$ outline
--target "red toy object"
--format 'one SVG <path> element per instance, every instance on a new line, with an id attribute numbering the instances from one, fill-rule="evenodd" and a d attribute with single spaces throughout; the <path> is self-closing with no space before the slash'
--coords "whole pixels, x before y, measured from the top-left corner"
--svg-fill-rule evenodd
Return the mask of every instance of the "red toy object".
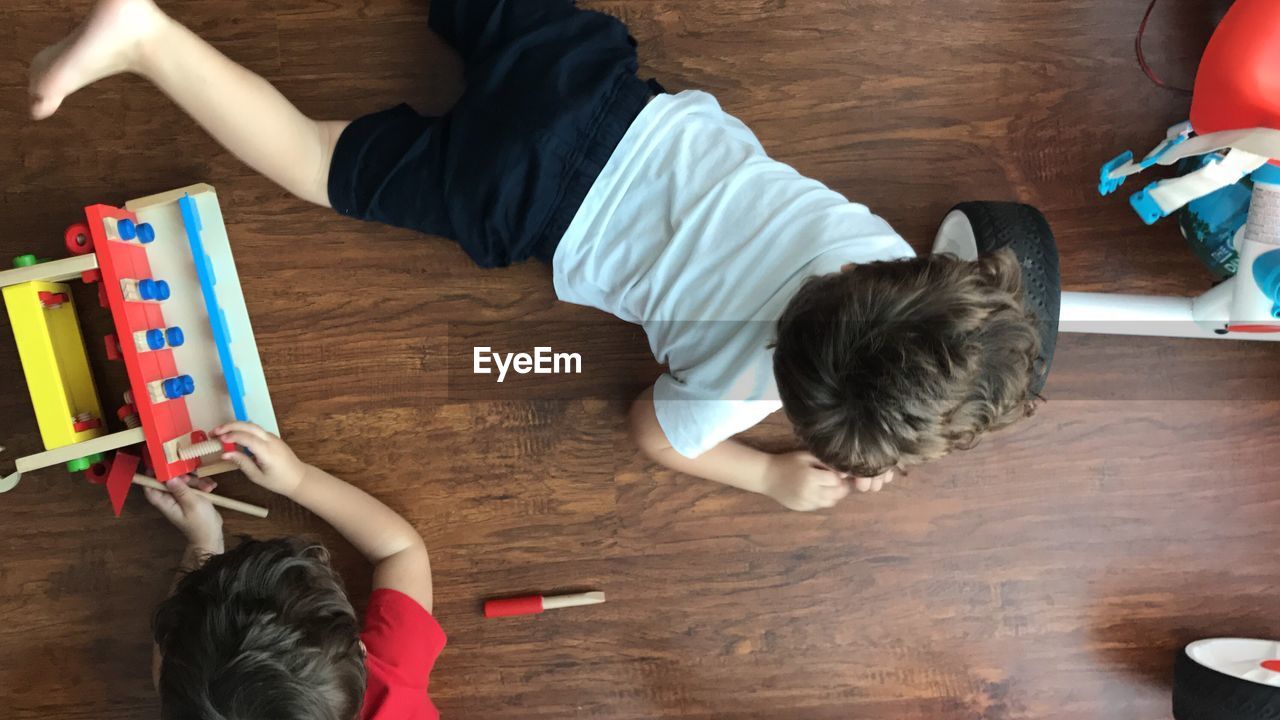
<path id="1" fill-rule="evenodd" d="M 489 618 L 536 614 L 543 612 L 543 597 L 538 595 L 489 600 L 484 603 L 484 617 Z"/>
<path id="2" fill-rule="evenodd" d="M 164 450 L 165 443 L 174 438 L 188 436 L 193 430 L 185 399 L 180 397 L 157 404 L 151 401 L 147 388 L 148 384 L 180 375 L 171 350 L 167 348 L 140 354 L 132 342 L 119 342 L 117 333 L 117 348 L 125 363 L 138 415 L 146 435 L 150 464 L 161 482 L 193 472 L 199 464 L 199 459 L 169 461 Z M 134 213 L 106 205 L 95 205 L 86 208 L 92 246 L 96 251 L 103 280 L 99 286 L 105 293 L 117 329 L 130 333 L 168 326 L 159 303 L 126 302 L 121 285 L 122 280 L 150 278 L 152 273 L 145 248 L 139 243 L 112 242 L 106 235 L 105 220 L 129 219 L 137 224 L 138 218 Z"/>
<path id="3" fill-rule="evenodd" d="M 1197 75 L 1190 120 L 1199 135 L 1232 130 L 1259 128 L 1280 129 L 1280 3 L 1273 0 L 1236 0 L 1214 33 L 1204 55 Z"/>
<path id="4" fill-rule="evenodd" d="M 119 517 L 141 460 L 138 456 L 121 451 L 116 453 L 113 459 L 110 463 L 105 485 L 115 516 Z"/>
<path id="5" fill-rule="evenodd" d="M 64 231 L 64 242 L 67 249 L 72 255 L 81 255 L 91 253 L 94 247 L 92 235 L 87 225 L 83 223 L 78 223 L 70 226 Z M 91 281 L 85 278 L 85 282 Z"/>
<path id="6" fill-rule="evenodd" d="M 66 293 L 55 293 L 42 291 L 37 294 L 41 304 L 48 308 L 57 307 L 69 301 Z"/>
<path id="7" fill-rule="evenodd" d="M 84 471 L 84 475 L 87 481 L 93 484 L 105 486 L 109 472 L 109 467 L 107 463 L 99 462 L 90 466 L 90 468 Z"/>
<path id="8" fill-rule="evenodd" d="M 115 334 L 111 333 L 104 336 L 104 341 L 106 356 L 109 360 L 118 361 L 123 360 L 123 356 L 121 351 L 120 344 Z"/>
<path id="9" fill-rule="evenodd" d="M 484 605 L 484 617 L 490 618 L 537 614 L 546 610 L 599 604 L 605 602 L 605 594 L 601 592 L 589 592 L 576 594 L 544 597 L 540 595 L 534 595 L 487 600 Z"/>

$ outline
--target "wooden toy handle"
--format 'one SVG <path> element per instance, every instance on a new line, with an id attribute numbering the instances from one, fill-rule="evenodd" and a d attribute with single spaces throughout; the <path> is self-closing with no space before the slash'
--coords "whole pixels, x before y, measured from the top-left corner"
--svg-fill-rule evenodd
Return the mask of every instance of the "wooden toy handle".
<path id="1" fill-rule="evenodd" d="M 269 512 L 266 508 L 191 488 L 195 492 L 207 498 L 213 505 L 259 518 L 264 518 L 268 517 Z M 152 478 L 141 475 L 135 475 L 132 482 L 137 485 L 162 491 L 169 492 L 168 488 L 163 484 Z"/>
<path id="2" fill-rule="evenodd" d="M 583 593 L 547 597 L 543 597 L 543 608 L 546 610 L 600 604 L 605 602 L 605 592 L 587 592 Z"/>
<path id="3" fill-rule="evenodd" d="M 548 610 L 598 604 L 605 602 L 605 592 L 587 592 L 583 593 L 546 597 L 535 595 L 487 600 L 484 606 L 484 616 L 488 618 L 535 614 Z"/>

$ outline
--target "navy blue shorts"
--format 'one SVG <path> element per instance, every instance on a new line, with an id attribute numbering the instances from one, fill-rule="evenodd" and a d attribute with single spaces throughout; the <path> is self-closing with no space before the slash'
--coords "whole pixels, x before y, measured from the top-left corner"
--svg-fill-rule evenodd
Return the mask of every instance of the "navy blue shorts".
<path id="1" fill-rule="evenodd" d="M 496 267 L 535 257 L 549 262 L 559 241 L 612 152 L 657 88 L 638 79 L 635 43 L 623 23 L 607 14 L 577 9 L 571 0 L 432 0 L 428 24 L 460 53 L 466 66 L 464 95 L 445 116 L 423 117 L 404 104 L 357 119 L 346 128 L 336 146 L 327 186 L 332 208 L 346 215 L 454 239 L 482 267 Z"/>

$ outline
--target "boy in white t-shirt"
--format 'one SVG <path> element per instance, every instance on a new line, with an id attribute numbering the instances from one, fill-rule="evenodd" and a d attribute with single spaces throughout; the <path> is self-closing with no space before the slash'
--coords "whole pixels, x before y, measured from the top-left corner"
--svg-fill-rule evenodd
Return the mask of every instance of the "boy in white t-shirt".
<path id="1" fill-rule="evenodd" d="M 458 51 L 466 64 L 466 91 L 453 109 L 441 117 L 424 117 L 403 105 L 349 122 L 308 119 L 263 79 L 230 61 L 146 0 L 101 0 L 81 29 L 35 58 L 31 81 L 33 117 L 46 118 L 76 89 L 114 73 L 132 72 L 150 79 L 238 157 L 300 197 L 344 213 L 452 238 L 479 264 L 491 268 L 534 257 L 551 263 L 558 297 L 596 307 L 643 326 L 655 356 L 670 368 L 633 406 L 631 423 L 637 443 L 650 457 L 677 470 L 767 495 L 798 511 L 832 506 L 852 490 L 879 490 L 897 469 L 940 456 L 1031 413 L 1040 344 L 1033 317 L 1023 305 L 1018 262 L 1007 251 L 968 263 L 944 256 L 918 258 L 883 219 L 766 154 L 754 134 L 703 92 L 668 93 L 637 78 L 635 46 L 624 25 L 608 15 L 578 9 L 571 0 L 432 0 L 430 26 Z M 770 456 L 731 438 L 783 407 L 809 450 Z"/>

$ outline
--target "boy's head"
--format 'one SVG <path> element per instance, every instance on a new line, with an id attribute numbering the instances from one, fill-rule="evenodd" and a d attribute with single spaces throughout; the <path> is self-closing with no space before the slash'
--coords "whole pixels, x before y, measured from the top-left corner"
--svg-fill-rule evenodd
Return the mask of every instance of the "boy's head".
<path id="1" fill-rule="evenodd" d="M 984 433 L 1004 427 L 1034 412 L 1035 396 L 1031 389 L 1038 370 L 1041 343 L 1036 318 L 1024 304 L 1019 260 L 1010 250 L 1001 250 L 968 263 L 946 254 L 853 266 L 839 273 L 811 278 L 790 302 L 779 321 L 774 360 L 775 374 L 784 408 L 809 450 L 833 469 L 865 477 L 939 458 L 952 450 L 973 447 Z"/>
<path id="2" fill-rule="evenodd" d="M 154 636 L 161 659 L 158 683 L 163 718 L 238 720 L 269 718 L 276 720 L 353 720 L 361 708 L 366 678 L 357 617 L 323 547 L 294 538 L 268 541 L 248 540 L 226 554 L 211 556 L 202 567 L 184 576 L 154 614 Z"/>

